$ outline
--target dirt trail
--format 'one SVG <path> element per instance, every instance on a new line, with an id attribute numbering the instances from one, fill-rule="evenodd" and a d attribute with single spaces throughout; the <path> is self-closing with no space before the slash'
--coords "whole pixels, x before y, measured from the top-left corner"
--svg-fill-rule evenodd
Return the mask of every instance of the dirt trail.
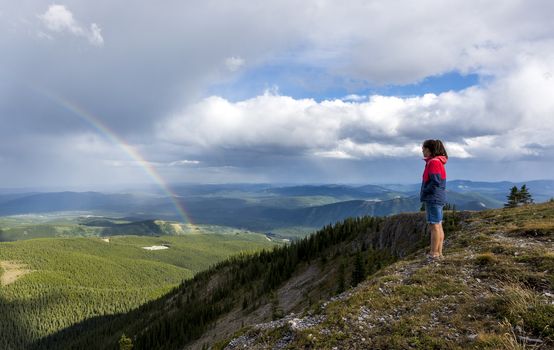
<path id="1" fill-rule="evenodd" d="M 24 275 L 33 271 L 28 269 L 27 269 L 25 264 L 18 263 L 13 261 L 0 261 L 0 265 L 4 271 L 0 276 L 0 285 L 5 286 L 11 284 Z"/>

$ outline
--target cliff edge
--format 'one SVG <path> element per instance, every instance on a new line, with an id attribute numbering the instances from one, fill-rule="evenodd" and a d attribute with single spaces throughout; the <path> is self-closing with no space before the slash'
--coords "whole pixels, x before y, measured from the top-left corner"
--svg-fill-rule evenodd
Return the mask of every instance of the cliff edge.
<path id="1" fill-rule="evenodd" d="M 323 302 L 317 307 L 301 314 L 289 314 L 281 319 L 245 327 L 232 338 L 218 345 L 224 349 L 466 349 L 522 349 L 527 348 L 554 349 L 554 203 L 545 203 L 510 209 L 500 209 L 467 214 L 462 220 L 457 230 L 445 236 L 444 260 L 427 263 L 421 250 L 382 269 L 353 288 Z"/>

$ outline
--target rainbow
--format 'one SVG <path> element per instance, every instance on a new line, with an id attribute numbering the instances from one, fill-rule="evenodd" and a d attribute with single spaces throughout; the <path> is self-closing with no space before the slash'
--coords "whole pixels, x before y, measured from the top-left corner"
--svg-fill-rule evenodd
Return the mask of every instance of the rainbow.
<path id="1" fill-rule="evenodd" d="M 158 172 L 155 167 L 151 164 L 134 148 L 130 145 L 115 132 L 111 129 L 100 119 L 88 111 L 69 100 L 55 95 L 44 90 L 34 87 L 33 90 L 38 91 L 45 96 L 58 105 L 62 107 L 90 125 L 106 138 L 119 147 L 133 160 L 141 166 L 149 177 L 153 179 L 170 199 L 174 206 L 179 217 L 186 223 L 194 225 L 190 217 L 186 212 L 183 206 L 178 200 L 178 195 L 174 193 L 169 185 Z"/>

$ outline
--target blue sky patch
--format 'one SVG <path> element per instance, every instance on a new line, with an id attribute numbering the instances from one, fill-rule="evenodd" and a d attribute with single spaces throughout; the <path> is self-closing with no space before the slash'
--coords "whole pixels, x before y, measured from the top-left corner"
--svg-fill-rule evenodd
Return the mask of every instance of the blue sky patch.
<path id="1" fill-rule="evenodd" d="M 266 65 L 261 67 L 240 72 L 228 81 L 213 85 L 207 90 L 207 95 L 217 95 L 232 101 L 239 101 L 263 94 L 267 90 L 277 90 L 280 95 L 290 96 L 297 99 L 312 98 L 318 101 L 341 98 L 353 94 L 362 96 L 379 95 L 406 97 L 423 95 L 427 93 L 439 94 L 448 91 L 458 91 L 479 84 L 479 75 L 475 74 L 463 75 L 455 71 L 436 76 L 430 76 L 417 83 L 404 85 L 370 86 L 367 82 L 330 75 L 323 68 L 301 66 Z"/>
<path id="2" fill-rule="evenodd" d="M 370 89 L 365 93 L 369 95 L 376 94 L 391 96 L 419 96 L 428 93 L 438 94 L 449 91 L 459 91 L 475 85 L 479 85 L 479 75 L 475 74 L 462 75 L 458 72 L 451 72 L 440 75 L 428 77 L 418 83 L 406 85 L 394 85 L 381 87 Z"/>

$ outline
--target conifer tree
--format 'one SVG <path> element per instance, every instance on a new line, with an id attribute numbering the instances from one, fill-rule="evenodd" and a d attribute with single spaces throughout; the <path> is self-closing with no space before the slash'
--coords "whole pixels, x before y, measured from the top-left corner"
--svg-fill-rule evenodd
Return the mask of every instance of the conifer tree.
<path id="1" fill-rule="evenodd" d="M 352 285 L 355 286 L 359 283 L 364 280 L 365 276 L 365 266 L 362 255 L 359 251 L 356 256 L 354 264 L 354 268 L 352 276 Z"/>
<path id="2" fill-rule="evenodd" d="M 456 209 L 455 205 L 448 203 L 447 203 L 443 206 L 443 210 L 448 210 L 455 211 Z"/>
<path id="3" fill-rule="evenodd" d="M 337 293 L 342 293 L 345 289 L 345 280 L 344 276 L 345 272 L 345 267 L 344 262 L 341 262 L 339 266 L 338 273 Z"/>
<path id="4" fill-rule="evenodd" d="M 504 204 L 504 207 L 507 208 L 513 208 L 518 206 L 520 195 L 517 186 L 513 186 L 511 189 L 510 194 L 507 196 L 508 202 Z"/>
<path id="5" fill-rule="evenodd" d="M 272 319 L 275 320 L 279 319 L 283 317 L 284 317 L 284 312 L 281 306 L 280 306 L 277 294 L 274 292 L 272 292 L 271 297 L 271 301 Z"/>
<path id="6" fill-rule="evenodd" d="M 526 186 L 526 184 L 523 184 L 520 189 L 519 194 L 519 203 L 524 204 L 529 204 L 533 203 L 533 199 Z"/>
<path id="7" fill-rule="evenodd" d="M 123 333 L 119 341 L 119 346 L 120 350 L 132 350 L 133 346 L 131 339 L 128 337 Z"/>

